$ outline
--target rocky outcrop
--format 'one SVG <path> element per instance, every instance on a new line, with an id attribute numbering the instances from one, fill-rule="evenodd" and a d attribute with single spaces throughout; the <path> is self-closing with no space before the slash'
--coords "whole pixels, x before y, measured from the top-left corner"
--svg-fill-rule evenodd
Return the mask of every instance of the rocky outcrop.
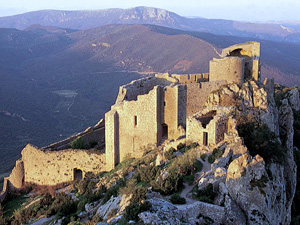
<path id="1" fill-rule="evenodd" d="M 139 214 L 139 218 L 143 221 L 144 224 L 179 224 L 177 225 L 184 224 L 201 224 L 205 222 L 205 220 L 209 220 L 215 224 L 222 224 L 225 220 L 225 211 L 224 207 L 219 206 L 202 202 L 196 202 L 192 204 L 184 205 L 176 205 L 176 206 L 169 202 L 162 199 L 153 198 L 148 201 L 152 204 L 151 212 L 147 211 Z"/>
<path id="2" fill-rule="evenodd" d="M 284 166 L 274 163 L 270 164 L 269 173 L 266 169 L 264 160 L 258 155 L 252 157 L 248 154 L 244 154 L 232 162 L 229 166 L 227 171 L 226 186 L 230 196 L 245 213 L 249 225 L 250 224 L 288 224 L 290 221 L 290 205 L 286 194 L 289 188 L 285 182 Z"/>
<path id="3" fill-rule="evenodd" d="M 226 224 L 229 225 L 235 225 L 239 224 L 241 225 L 246 224 L 246 219 L 244 214 L 240 207 L 227 195 L 226 194 L 225 201 L 225 216 Z"/>
<path id="4" fill-rule="evenodd" d="M 103 205 L 99 207 L 96 213 L 96 215 L 98 215 L 105 220 L 108 219 L 107 216 L 107 214 L 113 210 L 117 211 L 117 213 L 120 209 L 120 203 L 122 199 L 122 196 L 118 196 L 116 197 L 112 196 L 108 202 L 107 202 Z"/>
<path id="5" fill-rule="evenodd" d="M 289 94 L 288 101 L 289 99 L 289 103 L 292 108 L 293 109 L 297 111 L 300 109 L 300 105 L 299 92 L 298 88 L 293 88 L 295 89 L 290 90 L 288 94 Z"/>
<path id="6" fill-rule="evenodd" d="M 288 93 L 291 93 L 289 100 L 292 98 L 292 102 L 287 99 L 282 100 L 281 103 L 282 103 L 279 109 L 279 128 L 280 134 L 283 140 L 286 150 L 285 154 L 283 155 L 284 159 L 284 172 L 286 192 L 286 202 L 287 200 L 286 206 L 289 207 L 289 212 L 291 207 L 294 196 L 296 190 L 297 180 L 297 168 L 296 164 L 294 160 L 293 149 L 294 130 L 293 126 L 294 120 L 293 112 L 292 108 L 296 109 L 299 108 L 299 93 L 297 89 L 293 89 Z M 287 220 L 290 221 L 290 218 Z"/>
<path id="7" fill-rule="evenodd" d="M 206 102 L 206 106 L 213 106 L 217 105 L 222 106 L 236 106 L 239 111 L 246 117 L 250 114 L 257 120 L 267 125 L 271 131 L 278 135 L 279 135 L 278 128 L 278 111 L 274 100 L 273 93 L 268 93 L 266 88 L 257 82 L 255 81 L 249 81 L 244 83 L 241 87 L 235 83 L 223 86 L 220 90 L 211 93 Z"/>

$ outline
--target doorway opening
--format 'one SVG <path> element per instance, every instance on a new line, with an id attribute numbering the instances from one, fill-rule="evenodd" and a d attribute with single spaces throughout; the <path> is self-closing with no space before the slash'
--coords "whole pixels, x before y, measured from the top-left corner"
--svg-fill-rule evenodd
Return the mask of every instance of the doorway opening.
<path id="1" fill-rule="evenodd" d="M 206 146 L 208 145 L 208 133 L 207 132 L 203 132 L 203 145 Z"/>
<path id="2" fill-rule="evenodd" d="M 83 177 L 82 170 L 75 168 L 74 171 L 74 180 L 82 180 Z"/>
<path id="3" fill-rule="evenodd" d="M 162 125 L 162 136 L 167 139 L 168 139 L 168 125 L 164 123 Z"/>

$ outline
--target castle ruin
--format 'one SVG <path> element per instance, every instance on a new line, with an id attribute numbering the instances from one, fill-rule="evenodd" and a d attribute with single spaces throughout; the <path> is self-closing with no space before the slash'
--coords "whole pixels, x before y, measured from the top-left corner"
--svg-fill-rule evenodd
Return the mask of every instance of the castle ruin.
<path id="1" fill-rule="evenodd" d="M 230 129 L 230 121 L 234 116 L 234 111 L 231 107 L 224 109 L 220 107 L 206 108 L 205 103 L 210 93 L 218 90 L 221 86 L 234 82 L 240 85 L 246 80 L 252 79 L 260 81 L 260 42 L 249 42 L 248 43 L 231 46 L 222 51 L 221 58 L 211 60 L 209 66 L 209 73 L 179 75 L 166 73 L 140 79 L 120 87 L 118 96 L 115 103 L 105 115 L 105 123 L 102 119 L 97 125 L 75 136 L 40 149 L 28 144 L 22 151 L 22 158 L 16 162 L 16 166 L 9 177 L 5 179 L 1 200 L 9 190 L 22 188 L 25 183 L 33 183 L 39 185 L 53 185 L 83 178 L 88 171 L 95 174 L 113 169 L 116 165 L 128 157 L 140 158 L 149 144 L 157 146 L 167 139 L 176 140 L 185 137 L 187 141 L 197 142 L 199 145 L 214 146 L 224 139 Z M 86 141 L 96 140 L 102 150 L 69 149 L 69 144 L 79 137 Z"/>

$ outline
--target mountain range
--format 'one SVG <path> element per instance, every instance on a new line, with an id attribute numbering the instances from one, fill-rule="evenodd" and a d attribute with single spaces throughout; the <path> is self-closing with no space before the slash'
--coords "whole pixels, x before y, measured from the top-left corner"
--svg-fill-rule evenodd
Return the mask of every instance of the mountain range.
<path id="1" fill-rule="evenodd" d="M 162 9 L 147 7 L 135 7 L 137 8 L 123 9 L 90 10 L 77 11 L 46 10 L 31 12 L 13 16 L 9 16 L 0 18 L 0 27 L 7 28 L 25 29 L 34 24 L 39 24 L 45 26 L 51 26 L 84 30 L 110 24 L 149 24 L 184 30 L 190 31 L 207 32 L 215 34 L 257 38 L 276 41 L 286 41 L 294 43 L 300 43 L 300 22 L 264 23 L 239 22 L 237 21 L 217 19 L 193 18 L 184 17 L 172 12 Z"/>
<path id="2" fill-rule="evenodd" d="M 300 44 L 296 41 L 292 44 L 290 34 L 279 25 L 272 25 L 274 32 L 270 32 L 266 38 L 272 40 L 263 40 L 265 30 L 261 33 L 244 32 L 235 28 L 230 21 L 185 18 L 164 10 L 141 7 L 127 10 L 115 9 L 96 11 L 67 12 L 63 11 L 39 11 L 0 19 L 0 45 L 0 147 L 0 172 L 8 171 L 18 157 L 23 146 L 29 142 L 39 146 L 44 146 L 50 143 L 67 137 L 96 123 L 112 105 L 116 97 L 119 86 L 145 75 L 159 72 L 182 73 L 191 73 L 208 72 L 209 60 L 218 56 L 222 48 L 235 44 L 254 40 L 261 42 L 261 53 L 262 73 L 263 77 L 274 77 L 276 82 L 289 86 L 300 85 Z M 200 28 L 201 23 L 196 21 L 205 21 L 207 28 Z M 298 36 L 297 29 L 292 29 L 293 35 Z M 199 27 L 194 29 L 191 21 Z M 228 25 L 221 29 L 223 23 L 228 23 Z M 235 29 L 235 33 L 230 33 L 230 29 Z M 219 31 L 213 27 L 218 27 Z"/>

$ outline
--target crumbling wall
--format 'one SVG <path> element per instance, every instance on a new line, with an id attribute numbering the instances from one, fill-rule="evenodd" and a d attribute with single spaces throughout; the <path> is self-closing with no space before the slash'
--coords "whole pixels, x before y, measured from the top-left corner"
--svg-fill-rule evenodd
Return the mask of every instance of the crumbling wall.
<path id="1" fill-rule="evenodd" d="M 203 75 L 203 74 L 199 73 L 201 74 L 183 74 L 185 75 L 177 74 L 172 74 L 171 77 L 173 77 L 177 79 L 180 84 L 184 84 L 195 83 L 206 80 Z"/>
<path id="2" fill-rule="evenodd" d="M 215 58 L 209 62 L 209 80 L 212 81 L 216 81 L 225 80 L 229 83 L 236 82 L 234 83 L 242 84 L 244 81 L 244 74 L 245 62 L 244 58 L 236 57 L 225 57 L 227 58 L 217 59 Z"/>
<path id="3" fill-rule="evenodd" d="M 167 73 L 165 74 L 161 74 L 154 77 L 149 77 L 136 80 L 135 80 L 128 84 L 124 85 L 119 88 L 119 91 L 117 99 L 115 104 L 121 103 L 123 100 L 130 101 L 137 100 L 137 96 L 142 95 L 148 94 L 154 87 L 158 85 L 165 86 L 169 85 L 172 83 L 177 82 L 177 80 L 171 77 Z"/>
<path id="4" fill-rule="evenodd" d="M 12 190 L 17 189 L 21 189 L 23 187 L 24 177 L 24 164 L 22 159 L 18 159 L 20 160 L 17 160 L 15 166 L 12 171 L 8 179 L 9 179 L 9 189 Z"/>
<path id="5" fill-rule="evenodd" d="M 41 149 L 45 151 L 52 150 L 61 150 L 69 148 L 69 144 L 77 138 L 81 137 L 85 142 L 85 143 L 89 143 L 91 141 L 97 141 L 100 146 L 105 144 L 105 127 L 104 129 L 105 123 L 103 119 L 101 119 L 94 127 L 90 127 L 86 129 L 86 130 L 61 141 L 53 143 L 45 147 L 41 148 Z"/>
<path id="6" fill-rule="evenodd" d="M 105 165 L 105 154 L 100 152 L 85 150 L 78 150 L 72 149 L 57 151 L 52 151 L 44 152 L 33 146 L 28 144 L 21 152 L 24 165 L 24 181 L 30 183 L 34 183 L 40 185 L 55 185 L 61 183 L 68 182 L 74 180 L 74 170 L 81 170 L 83 175 L 88 172 L 92 172 L 96 174 L 106 170 Z"/>
<path id="7" fill-rule="evenodd" d="M 228 120 L 234 117 L 234 107 L 222 107 L 216 106 L 214 107 L 210 107 L 206 108 L 200 112 L 197 113 L 187 119 L 186 137 L 187 141 L 197 142 L 201 145 L 215 145 L 224 139 L 226 133 L 229 132 L 228 125 Z M 208 119 L 203 118 L 212 116 Z M 232 129 L 234 128 L 229 128 Z"/>
<path id="8" fill-rule="evenodd" d="M 259 61 L 260 55 L 260 43 L 258 42 L 246 42 L 248 43 L 239 44 L 231 46 L 225 49 L 223 49 L 221 57 L 237 57 L 244 58 L 245 62 L 244 75 L 244 79 L 250 79 L 252 78 L 258 81 L 260 80 L 260 59 Z"/>
<path id="9" fill-rule="evenodd" d="M 106 139 L 105 145 L 106 163 L 106 167 L 107 171 L 108 171 L 112 170 L 115 166 L 116 164 L 120 162 L 119 145 L 119 116 L 116 110 L 111 110 L 105 114 L 106 127 L 104 128 L 106 129 L 105 134 L 105 141 Z"/>
<path id="10" fill-rule="evenodd" d="M 164 122 L 167 126 L 167 138 L 170 139 L 175 139 L 177 138 L 178 118 L 178 86 L 168 86 L 170 87 L 165 87 L 164 92 Z"/>
<path id="11" fill-rule="evenodd" d="M 1 193 L 0 194 L 0 203 L 2 203 L 5 199 L 8 193 L 9 189 L 8 190 L 8 185 L 9 181 L 7 177 L 5 177 L 4 180 L 3 185 L 3 189 Z"/>
<path id="12" fill-rule="evenodd" d="M 188 84 L 187 86 L 187 90 L 186 117 L 190 117 L 191 116 L 199 111 L 203 110 L 205 106 L 205 102 L 212 91 L 216 91 L 217 90 L 223 85 L 227 84 L 227 83 L 226 79 L 222 81 L 217 81 L 207 82 Z"/>
<path id="13" fill-rule="evenodd" d="M 258 42 L 246 42 L 248 43 L 243 43 L 234 45 L 224 49 L 222 51 L 221 57 L 223 57 L 230 56 L 232 53 L 233 52 L 240 49 L 239 54 L 243 56 L 247 56 L 251 58 L 254 57 L 259 57 L 260 55 L 260 43 Z"/>
<path id="14" fill-rule="evenodd" d="M 119 142 L 119 162 L 122 162 L 127 156 L 136 157 L 141 157 L 143 153 L 143 149 L 149 144 L 153 144 L 157 145 L 162 137 L 162 120 L 161 115 L 163 104 L 163 87 L 159 86 L 155 86 L 148 94 L 137 96 L 137 101 L 123 101 L 122 103 L 113 105 L 112 110 L 116 111 L 118 115 L 118 134 L 115 141 Z M 113 134 L 111 134 L 106 136 L 107 143 L 111 141 L 111 144 L 106 146 L 106 150 L 110 152 L 110 148 L 112 144 L 111 138 Z M 110 116 L 110 112 L 109 111 L 106 118 L 111 117 L 111 121 L 115 119 Z M 106 129 L 109 130 L 108 126 Z"/>

